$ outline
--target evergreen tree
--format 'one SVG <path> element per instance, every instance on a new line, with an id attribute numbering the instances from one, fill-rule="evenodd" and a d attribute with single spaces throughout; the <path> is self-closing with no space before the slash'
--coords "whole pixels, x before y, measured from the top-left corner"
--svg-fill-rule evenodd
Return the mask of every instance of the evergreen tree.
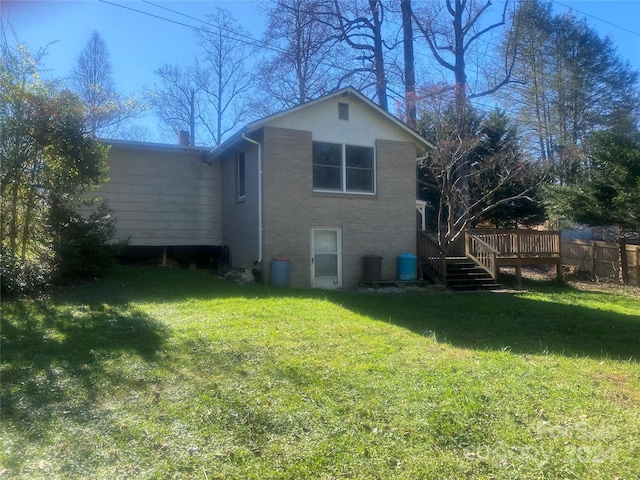
<path id="1" fill-rule="evenodd" d="M 477 173 L 471 177 L 470 187 L 471 201 L 476 204 L 475 210 L 484 211 L 475 216 L 474 226 L 481 226 L 499 228 L 513 228 L 538 224 L 545 220 L 545 209 L 539 194 L 539 187 L 544 175 L 537 163 L 526 160 L 522 152 L 516 126 L 510 123 L 509 119 L 503 111 L 495 110 L 485 117 L 480 128 L 481 140 L 473 155 L 472 168 Z M 509 182 L 501 182 L 504 175 L 512 177 Z"/>
<path id="2" fill-rule="evenodd" d="M 551 208 L 551 212 L 556 219 L 568 217 L 576 222 L 592 226 L 605 226 L 616 227 L 619 249 L 620 265 L 625 265 L 625 241 L 632 235 L 637 235 L 640 231 L 640 143 L 637 138 L 622 135 L 615 131 L 595 133 L 589 142 L 591 150 L 587 160 L 581 164 L 580 171 L 571 185 L 556 185 L 549 187 L 548 198 Z M 620 275 L 622 281 L 627 282 L 626 273 L 622 267 Z"/>
<path id="3" fill-rule="evenodd" d="M 554 164 L 557 179 L 562 183 L 570 183 L 580 161 L 584 156 L 582 149 L 585 139 L 595 132 L 601 130 L 629 131 L 637 124 L 640 104 L 638 85 L 639 73 L 620 59 L 610 38 L 602 38 L 582 20 L 569 15 L 553 15 L 551 3 L 543 0 L 525 0 L 514 17 L 518 35 L 515 43 L 510 36 L 506 48 L 511 50 L 518 56 L 513 75 L 515 82 L 511 83 L 503 96 L 516 112 L 522 125 L 531 125 L 531 136 L 526 146 L 536 157 Z"/>

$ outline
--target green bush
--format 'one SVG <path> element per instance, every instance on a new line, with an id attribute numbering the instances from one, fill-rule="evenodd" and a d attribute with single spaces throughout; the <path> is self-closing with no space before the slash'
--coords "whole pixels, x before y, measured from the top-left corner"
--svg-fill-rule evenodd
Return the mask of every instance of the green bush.
<path id="1" fill-rule="evenodd" d="M 50 283 L 51 275 L 51 265 L 46 262 L 36 263 L 22 260 L 4 253 L 0 258 L 0 291 L 2 295 L 9 295 L 20 294 L 37 291 L 43 289 Z"/>
<path id="2" fill-rule="evenodd" d="M 110 243 L 116 232 L 116 220 L 106 202 L 101 202 L 87 218 L 70 206 L 55 202 L 50 209 L 50 222 L 54 235 L 53 247 L 55 268 L 54 279 L 57 283 L 104 276 L 116 262 L 118 254 L 129 242 Z"/>

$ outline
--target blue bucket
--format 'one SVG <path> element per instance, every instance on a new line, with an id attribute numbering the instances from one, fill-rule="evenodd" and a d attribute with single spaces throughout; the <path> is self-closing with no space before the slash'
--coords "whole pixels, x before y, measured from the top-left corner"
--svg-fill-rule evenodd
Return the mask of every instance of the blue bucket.
<path id="1" fill-rule="evenodd" d="M 272 286 L 285 288 L 289 287 L 290 281 L 290 263 L 289 259 L 281 257 L 277 257 L 273 259 L 271 267 L 271 284 Z"/>
<path id="2" fill-rule="evenodd" d="M 417 256 L 410 254 L 402 254 L 398 256 L 398 279 L 405 281 L 416 281 L 417 260 Z"/>

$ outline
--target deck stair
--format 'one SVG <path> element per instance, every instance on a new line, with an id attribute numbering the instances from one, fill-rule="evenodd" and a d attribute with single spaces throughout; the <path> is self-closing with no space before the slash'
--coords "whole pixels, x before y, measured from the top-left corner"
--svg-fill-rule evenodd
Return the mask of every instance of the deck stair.
<path id="1" fill-rule="evenodd" d="M 446 260 L 446 285 L 448 289 L 459 291 L 482 290 L 494 290 L 502 287 L 501 285 L 495 282 L 491 275 L 472 260 L 465 257 L 448 257 Z"/>
<path id="2" fill-rule="evenodd" d="M 418 241 L 419 275 L 444 283 L 447 288 L 458 290 L 485 289 L 494 289 L 499 287 L 498 280 L 501 267 L 515 267 L 517 287 L 522 288 L 522 266 L 547 264 L 556 265 L 557 281 L 562 282 L 562 256 L 560 238 L 560 233 L 552 231 L 479 229 L 466 231 L 464 236 L 465 246 L 465 257 L 452 257 L 450 253 L 441 247 L 436 236 L 423 231 L 418 231 Z"/>

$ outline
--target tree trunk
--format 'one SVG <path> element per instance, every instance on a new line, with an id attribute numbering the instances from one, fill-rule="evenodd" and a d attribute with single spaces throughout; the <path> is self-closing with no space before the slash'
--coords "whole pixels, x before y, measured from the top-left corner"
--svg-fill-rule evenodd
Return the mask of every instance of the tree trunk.
<path id="1" fill-rule="evenodd" d="M 406 122 L 409 127 L 415 129 L 417 123 L 416 104 L 415 79 L 414 43 L 411 0 L 401 0 L 402 21 L 403 31 L 404 62 L 405 105 L 406 113 Z"/>
<path id="2" fill-rule="evenodd" d="M 30 187 L 27 199 L 27 204 L 26 208 L 23 228 L 21 251 L 21 259 L 23 263 L 26 259 L 27 246 L 29 242 L 30 231 L 32 210 L 33 210 L 34 192 L 34 188 Z"/>
<path id="3" fill-rule="evenodd" d="M 17 210 L 18 210 L 19 192 L 19 182 L 15 181 L 12 192 L 11 209 L 11 217 L 9 231 L 9 254 L 15 258 L 16 253 L 16 249 L 18 226 L 17 219 L 18 215 Z"/>
<path id="4" fill-rule="evenodd" d="M 454 41 L 454 50 L 455 62 L 454 67 L 455 89 L 455 94 L 456 112 L 462 127 L 463 120 L 466 116 L 466 83 L 467 83 L 465 66 L 464 31 L 462 23 L 462 19 L 464 11 L 464 7 L 461 0 L 455 0 L 455 6 L 453 23 L 455 40 Z"/>
<path id="5" fill-rule="evenodd" d="M 384 61 L 382 36 L 381 33 L 381 19 L 379 15 L 379 10 L 382 6 L 379 0 L 370 0 L 369 3 L 373 19 L 374 29 L 373 33 L 374 39 L 374 72 L 376 79 L 376 89 L 379 107 L 388 112 L 387 88 Z"/>

